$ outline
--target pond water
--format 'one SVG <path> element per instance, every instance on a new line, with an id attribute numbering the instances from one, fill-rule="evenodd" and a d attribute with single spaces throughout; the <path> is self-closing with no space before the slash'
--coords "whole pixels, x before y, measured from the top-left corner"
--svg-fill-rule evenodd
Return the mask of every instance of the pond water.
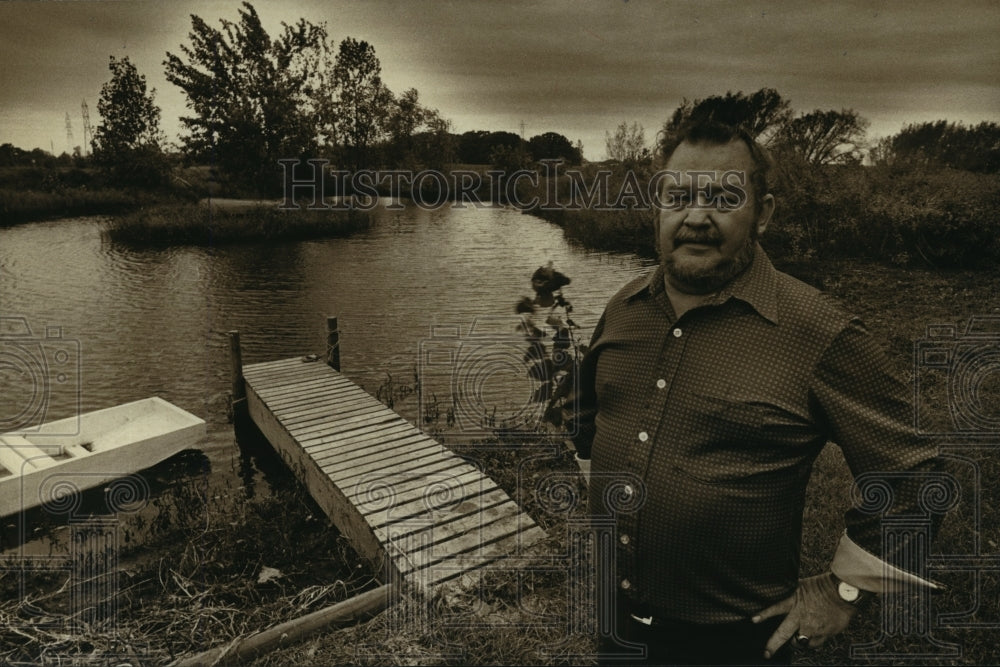
<path id="1" fill-rule="evenodd" d="M 0 358 L 16 346 L 41 360 L 36 378 L 5 366 L 0 373 L 0 421 L 7 428 L 30 412 L 37 423 L 157 395 L 207 420 L 209 430 L 201 446 L 211 465 L 210 478 L 234 477 L 232 462 L 238 451 L 226 410 L 230 385 L 227 331 L 240 331 L 244 364 L 325 351 L 326 315 L 340 317 L 342 371 L 372 393 L 388 378 L 412 384 L 422 348 L 467 335 L 475 322 L 479 331 L 512 331 L 517 322 L 512 305 L 530 292 L 530 274 L 549 261 L 573 280 L 563 293 L 572 302 L 580 339 L 586 342 L 607 299 L 628 279 L 645 271 L 650 262 L 627 254 L 591 252 L 569 244 L 558 227 L 508 208 L 423 209 L 410 205 L 398 210 L 387 209 L 382 201 L 371 230 L 351 238 L 202 248 L 134 249 L 111 243 L 103 233 L 104 218 L 75 218 L 0 229 L 0 317 L 4 318 Z M 503 378 L 517 370 L 517 361 L 507 363 L 498 377 L 521 393 L 525 378 Z M 409 419 L 418 419 L 416 399 L 401 402 L 397 407 Z"/>

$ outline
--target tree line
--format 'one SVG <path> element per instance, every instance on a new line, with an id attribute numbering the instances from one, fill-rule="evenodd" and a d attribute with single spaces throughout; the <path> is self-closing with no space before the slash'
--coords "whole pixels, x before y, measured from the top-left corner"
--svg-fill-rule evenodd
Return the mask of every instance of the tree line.
<path id="1" fill-rule="evenodd" d="M 893 136 L 883 138 L 870 145 L 865 138 L 870 122 L 853 109 L 817 110 L 795 114 L 789 101 L 774 89 L 764 88 L 753 93 L 731 92 L 691 101 L 685 99 L 664 123 L 658 134 L 658 147 L 671 139 L 682 125 L 693 120 L 706 118 L 733 125 L 739 125 L 778 156 L 793 163 L 813 165 L 858 165 L 866 159 L 873 165 L 919 166 L 933 168 L 944 167 L 982 173 L 997 173 L 1000 169 L 1000 124 L 985 121 L 970 127 L 942 120 L 909 125 Z M 652 159 L 656 148 L 647 145 L 642 125 L 622 122 L 613 133 L 606 133 L 606 148 L 609 159 L 628 164 L 639 164 Z"/>
<path id="2" fill-rule="evenodd" d="M 181 117 L 183 155 L 189 162 L 213 164 L 261 191 L 278 184 L 278 159 L 324 157 L 345 170 L 375 167 L 443 169 L 448 163 L 493 164 L 508 162 L 513 155 L 522 162 L 557 157 L 578 165 L 583 147 L 552 131 L 525 140 L 510 132 L 471 131 L 457 136 L 439 111 L 423 105 L 415 87 L 396 95 L 383 83 L 380 63 L 371 44 L 347 36 L 334 50 L 326 26 L 302 19 L 291 25 L 284 23 L 278 35 L 269 36 L 252 4 L 243 2 L 237 22 L 221 19 L 218 29 L 194 14 L 188 42 L 164 61 L 166 79 L 184 92 L 190 113 Z M 144 78 L 127 58 L 110 60 L 111 79 L 102 89 L 98 109 L 102 118 L 93 143 L 94 158 L 126 181 L 151 183 L 164 168 L 159 158 L 164 142 L 159 130 L 160 112 Z"/>
<path id="3" fill-rule="evenodd" d="M 652 155 L 672 142 L 681 126 L 695 119 L 709 119 L 740 126 L 769 149 L 776 167 L 770 185 L 779 203 L 764 243 L 774 258 L 802 262 L 834 257 L 866 258 L 901 265 L 991 267 L 1000 259 L 1000 240 L 995 231 L 994 212 L 1000 204 L 1000 125 L 988 121 L 971 126 L 944 121 L 910 124 L 896 134 L 873 143 L 866 142 L 867 121 L 854 110 L 816 110 L 797 114 L 777 91 L 765 88 L 750 94 L 729 92 L 683 103 L 665 120 L 652 147 L 645 143 L 642 126 L 623 122 L 614 133 L 607 133 L 608 153 L 624 167 L 614 171 L 613 188 L 629 173 L 648 174 L 657 168 Z M 609 216 L 588 211 L 558 212 L 549 216 L 590 247 L 631 250 L 652 255 L 650 217 L 643 211 L 626 209 Z"/>
<path id="4" fill-rule="evenodd" d="M 373 168 L 443 169 L 453 163 L 489 165 L 506 170 L 524 168 L 541 159 L 561 159 L 572 166 L 583 162 L 583 146 L 554 131 L 524 138 L 512 132 L 479 130 L 456 134 L 440 112 L 423 104 L 415 87 L 396 95 L 383 83 L 381 65 L 371 44 L 347 36 L 334 48 L 325 25 L 300 19 L 294 24 L 282 23 L 277 36 L 268 34 L 251 2 L 242 2 L 236 22 L 221 18 L 217 28 L 193 14 L 187 42 L 175 53 L 168 52 L 163 63 L 167 80 L 184 91 L 188 113 L 182 117 L 181 151 L 187 163 L 215 165 L 250 189 L 265 193 L 280 184 L 279 158 L 325 158 L 341 169 Z M 861 164 L 866 156 L 872 164 L 939 166 L 988 173 L 1000 171 L 1000 125 L 986 122 L 970 127 L 944 121 L 912 125 L 870 147 L 866 141 L 867 120 L 851 109 L 811 111 L 797 114 L 775 89 L 765 88 L 750 94 L 728 92 L 693 101 L 686 100 L 667 118 L 651 146 L 639 123 L 623 123 L 605 136 L 608 158 L 627 166 L 650 164 L 658 147 L 691 118 L 705 116 L 744 127 L 792 166 Z M 155 94 L 128 58 L 109 58 L 110 79 L 102 88 L 97 108 L 101 118 L 92 145 L 93 159 L 124 185 L 158 185 L 170 172 Z M 25 159 L 11 147 L 0 147 L 0 165 Z"/>

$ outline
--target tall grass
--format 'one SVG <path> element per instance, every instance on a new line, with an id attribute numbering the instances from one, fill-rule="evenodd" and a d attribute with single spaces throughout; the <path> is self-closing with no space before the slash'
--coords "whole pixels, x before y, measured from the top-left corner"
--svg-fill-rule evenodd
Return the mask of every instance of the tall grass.
<path id="1" fill-rule="evenodd" d="M 818 259 L 865 259 L 893 265 L 939 268 L 968 267 L 990 268 L 1000 262 L 1000 175 L 971 173 L 948 169 L 911 169 L 851 166 L 837 167 L 814 167 L 807 165 L 786 165 L 776 172 L 774 190 L 777 202 L 775 216 L 760 242 L 776 261 L 812 261 Z M 568 239 L 592 249 L 635 252 L 646 257 L 656 256 L 652 228 L 653 212 L 630 206 L 608 211 L 586 205 L 580 208 L 530 209 L 531 213 L 562 226 Z M 558 202 L 568 202 L 566 177 L 562 176 L 554 187 L 542 177 L 538 188 L 525 191 L 523 201 L 537 195 L 542 201 L 551 187 L 558 188 Z M 618 171 L 609 178 L 609 190 L 613 201 L 625 176 Z M 640 185 L 648 175 L 639 174 Z M 586 178 L 592 178 L 592 169 L 586 172 Z"/>
<path id="2" fill-rule="evenodd" d="M 355 211 L 319 211 L 301 210 L 289 211 L 263 206 L 246 209 L 231 210 L 191 204 L 181 204 L 150 207 L 113 219 L 107 229 L 107 234 L 113 241 L 134 245 L 215 245 L 232 243 L 306 239 L 345 236 L 369 228 L 372 220 L 368 214 Z"/>
<path id="3" fill-rule="evenodd" d="M 224 485 L 207 486 L 207 479 L 186 469 L 177 458 L 160 465 L 158 474 L 176 473 L 169 488 L 154 496 L 140 513 L 117 515 L 118 570 L 107 592 L 114 596 L 114 616 L 89 615 L 81 609 L 73 587 L 85 586 L 63 571 L 31 570 L 34 560 L 10 556 L 0 560 L 0 660 L 1 664 L 164 665 L 183 654 L 195 653 L 215 645 L 268 628 L 279 620 L 294 618 L 345 599 L 375 585 L 367 567 L 299 484 L 287 474 L 264 494 Z M 72 553 L 73 546 L 61 542 L 66 532 L 50 536 L 52 553 Z"/>
<path id="4" fill-rule="evenodd" d="M 950 169 L 916 169 L 845 167 L 803 168 L 789 174 L 787 169 L 778 180 L 775 192 L 778 204 L 773 223 L 761 241 L 774 256 L 804 259 L 868 259 L 902 266 L 992 268 L 1000 259 L 1000 175 L 971 173 Z"/>
<path id="5" fill-rule="evenodd" d="M 115 189 L 96 189 L 78 188 L 65 188 L 51 192 L 28 190 L 0 189 L 0 227 L 31 221 L 51 218 L 120 213 L 135 208 L 137 201 L 137 194 Z"/>

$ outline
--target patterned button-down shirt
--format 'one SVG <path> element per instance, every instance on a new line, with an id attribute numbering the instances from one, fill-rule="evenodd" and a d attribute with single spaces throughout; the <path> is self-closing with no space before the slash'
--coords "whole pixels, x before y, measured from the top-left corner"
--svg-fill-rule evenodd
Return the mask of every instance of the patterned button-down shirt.
<path id="1" fill-rule="evenodd" d="M 590 505 L 593 515 L 615 515 L 617 583 L 624 595 L 673 619 L 697 622 L 726 622 L 744 618 L 793 593 L 797 583 L 805 490 L 814 460 L 828 440 L 839 445 L 854 476 L 876 471 L 912 470 L 932 466 L 937 447 L 914 436 L 909 388 L 890 373 L 884 355 L 860 323 L 821 292 L 776 270 L 758 245 L 752 265 L 706 303 L 676 318 L 663 284 L 662 268 L 629 283 L 607 304 L 582 367 L 578 434 L 573 440 L 582 458 L 592 457 Z M 848 536 L 868 551 L 882 555 L 879 516 L 847 512 Z"/>

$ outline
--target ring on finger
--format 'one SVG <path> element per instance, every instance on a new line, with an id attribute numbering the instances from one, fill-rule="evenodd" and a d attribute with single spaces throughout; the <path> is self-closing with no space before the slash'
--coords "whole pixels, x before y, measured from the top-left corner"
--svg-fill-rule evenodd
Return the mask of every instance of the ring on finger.
<path id="1" fill-rule="evenodd" d="M 805 646 L 808 644 L 810 637 L 801 633 L 796 635 L 794 639 L 795 643 L 799 646 Z"/>

